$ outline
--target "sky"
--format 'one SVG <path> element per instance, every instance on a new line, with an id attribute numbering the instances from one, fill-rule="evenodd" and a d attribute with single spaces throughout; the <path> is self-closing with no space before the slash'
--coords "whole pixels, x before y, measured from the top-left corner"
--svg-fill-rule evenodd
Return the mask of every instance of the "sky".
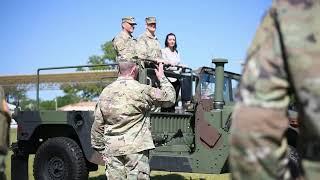
<path id="1" fill-rule="evenodd" d="M 29 74 L 35 74 L 37 68 L 61 66 L 80 65 L 86 64 L 89 56 L 102 54 L 101 47 L 103 43 L 112 39 L 121 29 L 121 18 L 125 16 L 133 16 L 138 24 L 133 34 L 136 38 L 145 31 L 145 17 L 154 15 L 157 19 L 157 29 L 156 34 L 163 48 L 166 34 L 172 32 L 176 34 L 179 52 L 183 63 L 193 68 L 204 66 L 212 66 L 211 62 L 212 58 L 217 57 L 227 58 L 229 62 L 226 66 L 226 70 L 241 73 L 241 63 L 245 58 L 246 52 L 264 13 L 271 4 L 271 0 L 196 0 L 185 0 L 181 1 L 167 0 L 156 1 L 96 0 L 85 1 L 81 0 L 1 0 L 0 5 L 0 59 L 1 63 L 0 70 L 0 75 Z"/>

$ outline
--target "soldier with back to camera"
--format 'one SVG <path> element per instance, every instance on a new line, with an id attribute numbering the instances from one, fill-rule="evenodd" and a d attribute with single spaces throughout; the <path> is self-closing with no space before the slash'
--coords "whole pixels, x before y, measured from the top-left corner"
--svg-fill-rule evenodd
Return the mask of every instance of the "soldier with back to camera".
<path id="1" fill-rule="evenodd" d="M 162 62 L 159 64 L 157 69 L 155 69 L 156 75 L 160 82 L 160 88 L 154 88 L 148 85 L 141 84 L 136 80 L 138 73 L 138 67 L 134 61 L 123 60 L 119 62 L 119 72 L 118 79 L 106 87 L 101 94 L 95 110 L 95 119 L 91 131 L 91 140 L 93 147 L 103 155 L 106 166 L 106 175 L 108 179 L 149 179 L 150 170 L 149 163 L 149 150 L 155 148 L 150 130 L 150 118 L 148 114 L 154 105 L 158 106 L 167 107 L 173 105 L 175 101 L 175 92 L 172 85 L 164 75 Z"/>
<path id="2" fill-rule="evenodd" d="M 298 147 L 301 151 L 304 179 L 317 179 L 320 175 L 320 63 L 320 0 L 275 0 L 266 14 L 249 49 L 239 90 L 240 96 L 233 115 L 230 141 L 231 145 L 230 152 L 230 161 L 233 179 L 255 180 L 260 179 L 292 179 L 288 166 L 287 147 L 287 141 L 285 137 L 285 132 L 288 126 L 287 111 L 291 92 L 295 94 L 298 104 L 300 123 L 300 142 Z"/>
<path id="3" fill-rule="evenodd" d="M 2 87 L 0 85 L 0 179 L 3 180 L 1 179 L 5 180 L 6 179 L 5 170 L 5 161 L 6 155 L 8 151 L 9 145 L 9 131 L 11 118 L 9 112 L 7 104 L 5 100 L 5 95 Z"/>

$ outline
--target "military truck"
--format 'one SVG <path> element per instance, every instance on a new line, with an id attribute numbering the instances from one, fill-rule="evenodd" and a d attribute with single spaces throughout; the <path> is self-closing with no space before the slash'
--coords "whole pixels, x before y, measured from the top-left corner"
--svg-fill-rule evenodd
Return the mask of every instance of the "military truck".
<path id="1" fill-rule="evenodd" d="M 181 89 L 176 91 L 179 96 L 179 101 L 174 108 L 149 113 L 151 120 L 151 131 L 156 148 L 150 152 L 150 164 L 152 170 L 183 172 L 211 173 L 216 174 L 228 172 L 228 151 L 229 147 L 227 142 L 231 121 L 231 115 L 234 104 L 236 88 L 240 79 L 240 74 L 224 71 L 224 66 L 228 60 L 216 58 L 211 61 L 215 64 L 215 68 L 209 67 L 202 67 L 195 71 L 189 68 L 178 66 L 165 69 L 165 75 L 180 82 Z M 98 169 L 98 165 L 104 165 L 100 154 L 91 148 L 90 137 L 90 131 L 94 119 L 92 111 L 45 111 L 37 109 L 26 111 L 17 111 L 14 117 L 18 123 L 17 134 L 17 142 L 12 144 L 13 153 L 12 158 L 12 179 L 28 179 L 28 159 L 30 154 L 35 154 L 33 170 L 34 179 L 87 179 L 89 171 L 94 171 Z M 139 79 L 141 83 L 157 86 L 157 82 L 154 70 L 151 66 L 139 69 Z M 39 91 L 36 96 L 39 98 Z"/>

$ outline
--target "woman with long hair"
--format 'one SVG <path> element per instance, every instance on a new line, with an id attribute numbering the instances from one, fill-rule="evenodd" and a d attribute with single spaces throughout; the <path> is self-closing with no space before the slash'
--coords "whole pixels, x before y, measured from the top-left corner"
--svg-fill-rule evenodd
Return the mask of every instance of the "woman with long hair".
<path id="1" fill-rule="evenodd" d="M 164 47 L 161 51 L 162 55 L 162 59 L 163 59 L 167 61 L 172 65 L 179 65 L 181 60 L 180 59 L 180 54 L 178 52 L 177 47 L 177 43 L 175 34 L 171 33 L 168 33 L 165 40 L 165 49 Z"/>

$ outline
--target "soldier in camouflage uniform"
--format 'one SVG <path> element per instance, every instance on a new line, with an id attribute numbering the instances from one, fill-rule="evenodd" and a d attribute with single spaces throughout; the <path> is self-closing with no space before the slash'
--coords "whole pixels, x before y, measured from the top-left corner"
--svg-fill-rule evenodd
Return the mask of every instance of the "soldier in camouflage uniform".
<path id="1" fill-rule="evenodd" d="M 147 59 L 155 61 L 160 60 L 162 56 L 161 53 L 161 47 L 159 42 L 158 39 L 155 34 L 156 28 L 156 18 L 154 17 L 147 17 L 146 19 L 145 17 L 146 25 L 146 30 L 138 39 L 136 49 L 138 58 L 141 59 Z"/>
<path id="2" fill-rule="evenodd" d="M 122 18 L 122 31 L 112 40 L 114 49 L 116 50 L 117 56 L 117 61 L 120 59 L 130 59 L 137 55 L 135 53 L 136 39 L 133 38 L 132 34 L 134 30 L 134 26 L 136 25 L 135 19 L 132 17 L 129 16 L 127 17 Z"/>
<path id="3" fill-rule="evenodd" d="M 149 150 L 155 148 L 151 134 L 150 127 L 150 118 L 148 114 L 153 105 L 162 106 L 170 106 L 174 104 L 175 98 L 175 91 L 172 85 L 164 75 L 163 70 L 163 65 L 159 64 L 156 74 L 161 84 L 161 88 L 154 88 L 148 85 L 140 84 L 136 79 L 138 72 L 138 66 L 134 63 L 129 61 L 125 62 L 119 61 L 119 75 L 118 79 L 106 87 L 101 94 L 95 110 L 95 119 L 91 131 L 91 141 L 93 148 L 100 152 L 103 156 L 106 163 L 106 175 L 108 179 L 149 179 L 150 170 L 149 163 Z"/>
<path id="4" fill-rule="evenodd" d="M 5 158 L 8 151 L 9 143 L 9 132 L 11 117 L 10 117 L 8 108 L 6 103 L 5 98 L 4 92 L 1 86 L 0 87 L 0 178 L 1 180 L 5 180 L 6 179 L 5 170 Z"/>
<path id="5" fill-rule="evenodd" d="M 231 145 L 230 156 L 230 161 L 232 169 L 232 178 L 237 179 L 253 180 L 260 179 L 291 179 L 288 169 L 287 144 L 285 133 L 288 126 L 288 121 L 286 114 L 290 92 L 294 93 L 298 101 L 301 121 L 300 134 L 301 142 L 299 146 L 303 160 L 304 175 L 306 179 L 315 179 L 320 177 L 320 54 L 320 0 L 278 0 L 273 2 L 272 6 L 266 14 L 249 49 L 240 87 L 239 93 L 240 97 L 233 114 L 233 118 L 230 141 Z"/>

